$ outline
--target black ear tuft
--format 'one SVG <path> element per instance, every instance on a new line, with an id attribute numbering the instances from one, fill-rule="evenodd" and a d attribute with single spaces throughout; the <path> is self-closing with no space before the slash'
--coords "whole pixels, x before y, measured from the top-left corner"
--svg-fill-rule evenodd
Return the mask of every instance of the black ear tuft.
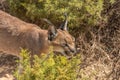
<path id="1" fill-rule="evenodd" d="M 67 18 L 67 13 L 64 14 L 65 18 L 64 22 L 60 25 L 60 29 L 63 30 L 64 30 L 68 31 L 68 27 L 67 26 L 68 23 Z"/>

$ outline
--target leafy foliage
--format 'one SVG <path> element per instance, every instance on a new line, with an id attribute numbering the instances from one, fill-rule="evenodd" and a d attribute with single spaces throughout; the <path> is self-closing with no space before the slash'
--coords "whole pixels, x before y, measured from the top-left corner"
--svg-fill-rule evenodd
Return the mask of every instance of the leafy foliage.
<path id="1" fill-rule="evenodd" d="M 30 57 L 27 51 L 26 50 L 22 50 L 21 54 L 22 58 L 23 59 L 18 62 L 23 66 L 24 71 L 23 69 L 22 75 L 21 73 L 20 75 L 17 69 L 15 72 L 15 76 L 17 79 L 18 80 L 75 80 L 77 77 L 77 72 L 76 74 L 77 69 L 79 69 L 80 60 L 80 56 L 79 55 L 74 57 L 73 58 L 68 60 L 66 57 L 62 56 L 58 55 L 60 56 L 55 56 L 51 50 L 51 53 L 46 55 L 47 54 L 42 54 L 39 58 L 36 54 L 34 57 L 33 63 L 34 61 L 34 63 L 31 68 L 30 63 Z"/>
<path id="2" fill-rule="evenodd" d="M 103 11 L 104 0 L 8 0 L 9 2 L 11 13 L 21 18 L 31 20 L 33 22 L 35 22 L 39 24 L 41 23 L 39 22 L 41 18 L 47 18 L 53 22 L 54 24 L 59 25 L 64 18 L 63 15 L 64 12 L 68 13 L 69 19 L 68 17 L 69 22 L 69 26 L 70 28 L 84 26 L 82 25 L 87 26 L 92 26 L 96 24 L 102 19 L 104 19 L 101 15 L 102 9 Z M 113 0 L 109 0 L 107 1 L 112 3 L 115 1 Z"/>

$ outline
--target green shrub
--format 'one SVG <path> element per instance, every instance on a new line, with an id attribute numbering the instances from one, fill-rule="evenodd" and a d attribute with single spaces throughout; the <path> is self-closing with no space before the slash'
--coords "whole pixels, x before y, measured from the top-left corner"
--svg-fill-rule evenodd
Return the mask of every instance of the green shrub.
<path id="1" fill-rule="evenodd" d="M 18 61 L 22 66 L 23 67 L 23 71 L 22 74 L 19 74 L 18 70 L 15 71 L 15 76 L 17 80 L 75 80 L 77 77 L 77 71 L 79 68 L 80 61 L 80 57 L 79 55 L 74 57 L 71 59 L 67 59 L 66 57 L 62 56 L 58 55 L 60 56 L 55 56 L 51 50 L 50 54 L 42 54 L 39 58 L 36 54 L 34 57 L 33 63 L 34 61 L 34 63 L 31 68 L 30 63 L 30 57 L 27 51 L 26 50 L 22 50 L 21 54 L 22 58 L 20 61 Z"/>
<path id="2" fill-rule="evenodd" d="M 82 25 L 87 26 L 92 26 L 98 23 L 100 22 L 98 21 L 105 19 L 105 17 L 102 17 L 101 14 L 102 11 L 104 6 L 104 1 L 106 0 L 8 0 L 10 7 L 10 12 L 14 15 L 15 15 L 26 20 L 26 19 L 36 23 L 40 24 L 40 19 L 43 18 L 47 18 L 55 24 L 58 25 L 60 24 L 63 19 L 64 21 L 63 13 L 68 13 L 69 26 L 70 28 L 84 26 Z M 107 1 L 112 3 L 115 1 L 113 0 L 107 0 Z"/>

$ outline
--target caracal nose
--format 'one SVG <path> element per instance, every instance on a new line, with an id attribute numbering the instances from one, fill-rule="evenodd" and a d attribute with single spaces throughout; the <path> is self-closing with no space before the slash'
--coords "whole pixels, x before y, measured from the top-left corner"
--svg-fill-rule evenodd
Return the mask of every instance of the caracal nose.
<path id="1" fill-rule="evenodd" d="M 71 52 L 75 54 L 76 54 L 77 50 L 76 49 L 72 49 Z"/>

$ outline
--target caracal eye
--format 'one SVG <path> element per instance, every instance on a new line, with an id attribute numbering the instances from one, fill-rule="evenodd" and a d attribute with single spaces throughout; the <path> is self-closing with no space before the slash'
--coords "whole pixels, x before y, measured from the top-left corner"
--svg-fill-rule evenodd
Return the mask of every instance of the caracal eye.
<path id="1" fill-rule="evenodd" d="M 75 38 L 74 37 L 72 38 L 75 43 Z"/>

